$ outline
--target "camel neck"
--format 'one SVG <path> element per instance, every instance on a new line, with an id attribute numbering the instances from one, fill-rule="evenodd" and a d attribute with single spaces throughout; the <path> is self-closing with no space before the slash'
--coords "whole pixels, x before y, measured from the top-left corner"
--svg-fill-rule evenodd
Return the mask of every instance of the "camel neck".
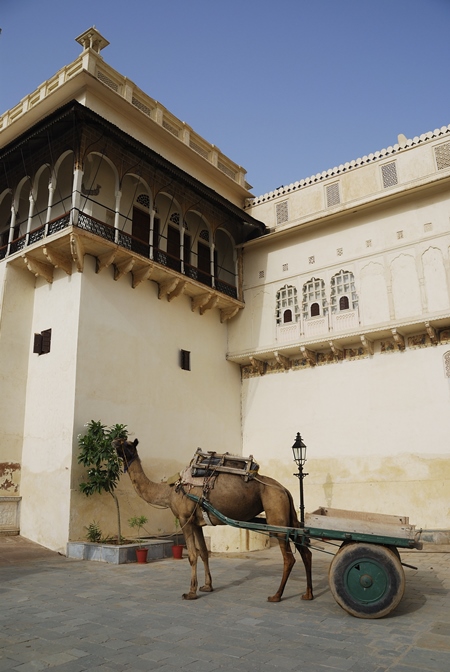
<path id="1" fill-rule="evenodd" d="M 128 472 L 131 480 L 138 495 L 151 504 L 168 507 L 171 490 L 170 486 L 165 483 L 156 483 L 150 480 L 145 474 L 143 470 L 140 458 L 137 455 L 131 464 L 129 464 Z"/>

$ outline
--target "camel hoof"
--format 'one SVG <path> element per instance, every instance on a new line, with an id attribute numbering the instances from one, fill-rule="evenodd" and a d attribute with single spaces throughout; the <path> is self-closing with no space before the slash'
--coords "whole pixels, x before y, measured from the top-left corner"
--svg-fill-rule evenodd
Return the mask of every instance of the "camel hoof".
<path id="1" fill-rule="evenodd" d="M 277 595 L 273 595 L 275 596 L 269 596 L 267 599 L 268 602 L 276 603 L 281 601 L 281 597 Z"/>
<path id="2" fill-rule="evenodd" d="M 314 600 L 312 592 L 307 591 L 304 595 L 301 596 L 302 601 L 303 600 Z"/>
<path id="3" fill-rule="evenodd" d="M 198 589 L 202 592 L 213 592 L 213 587 L 211 586 L 206 586 L 206 585 L 201 587 Z"/>
<path id="4" fill-rule="evenodd" d="M 186 600 L 193 600 L 197 599 L 197 597 L 196 593 L 186 593 L 182 595 L 182 598 Z"/>

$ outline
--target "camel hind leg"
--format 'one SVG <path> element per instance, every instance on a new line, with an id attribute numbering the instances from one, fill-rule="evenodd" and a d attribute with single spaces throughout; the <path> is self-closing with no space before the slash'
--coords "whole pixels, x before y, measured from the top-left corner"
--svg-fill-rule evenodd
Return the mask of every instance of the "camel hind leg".
<path id="1" fill-rule="evenodd" d="M 190 600 L 197 599 L 197 589 L 198 585 L 197 574 L 197 563 L 199 552 L 196 546 L 195 540 L 194 527 L 192 524 L 185 522 L 180 519 L 188 553 L 188 557 L 191 568 L 191 579 L 189 592 L 182 595 L 183 599 Z"/>
<path id="2" fill-rule="evenodd" d="M 276 593 L 272 596 L 267 597 L 269 602 L 280 602 L 287 581 L 295 563 L 295 559 L 291 549 L 290 543 L 283 537 L 278 537 L 278 541 L 283 558 L 283 572 L 280 585 Z"/>
<path id="3" fill-rule="evenodd" d="M 306 591 L 302 596 L 302 600 L 313 600 L 312 573 L 312 553 L 308 547 L 297 542 L 295 545 L 301 556 L 305 569 L 307 586 Z"/>
<path id="4" fill-rule="evenodd" d="M 209 556 L 205 541 L 202 527 L 198 526 L 194 527 L 194 533 L 196 545 L 200 556 L 204 566 L 205 578 L 205 584 L 199 588 L 200 591 L 205 592 L 213 592 L 212 582 L 212 578 L 210 573 L 209 564 Z"/>

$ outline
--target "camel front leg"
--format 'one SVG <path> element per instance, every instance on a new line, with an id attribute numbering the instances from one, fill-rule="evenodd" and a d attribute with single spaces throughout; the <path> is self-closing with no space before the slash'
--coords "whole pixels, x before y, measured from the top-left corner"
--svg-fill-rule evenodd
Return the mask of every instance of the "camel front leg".
<path id="1" fill-rule="evenodd" d="M 306 592 L 302 596 L 303 600 L 313 600 L 312 574 L 312 553 L 308 547 L 300 544 L 296 544 L 296 547 L 299 551 L 305 568 L 307 585 Z"/>
<path id="2" fill-rule="evenodd" d="M 212 579 L 209 568 L 209 556 L 205 541 L 203 532 L 203 528 L 199 526 L 194 526 L 194 535 L 199 554 L 202 560 L 204 565 L 205 577 L 205 584 L 198 589 L 203 592 L 213 592 Z"/>
<path id="3" fill-rule="evenodd" d="M 190 600 L 197 599 L 197 589 L 198 585 L 197 576 L 197 567 L 198 551 L 196 547 L 193 526 L 192 524 L 185 523 L 182 527 L 187 548 L 189 561 L 191 568 L 191 579 L 189 592 L 182 595 L 183 599 Z"/>
<path id="4" fill-rule="evenodd" d="M 283 558 L 283 572 L 281 582 L 279 587 L 277 591 L 273 596 L 269 596 L 268 599 L 269 602 L 280 602 L 285 586 L 293 567 L 295 563 L 295 559 L 293 554 L 289 543 L 283 538 L 278 538 L 280 548 Z"/>

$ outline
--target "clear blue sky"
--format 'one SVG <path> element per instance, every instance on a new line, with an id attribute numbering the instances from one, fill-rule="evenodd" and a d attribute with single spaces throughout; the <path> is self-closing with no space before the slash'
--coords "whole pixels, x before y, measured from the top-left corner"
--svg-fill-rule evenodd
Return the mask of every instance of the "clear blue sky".
<path id="1" fill-rule="evenodd" d="M 112 43 L 102 53 L 106 61 L 247 170 L 255 196 L 396 143 L 399 132 L 410 138 L 450 123 L 450 0 L 0 0 L 0 113 L 5 111 L 81 53 L 75 37 L 93 25 Z"/>

